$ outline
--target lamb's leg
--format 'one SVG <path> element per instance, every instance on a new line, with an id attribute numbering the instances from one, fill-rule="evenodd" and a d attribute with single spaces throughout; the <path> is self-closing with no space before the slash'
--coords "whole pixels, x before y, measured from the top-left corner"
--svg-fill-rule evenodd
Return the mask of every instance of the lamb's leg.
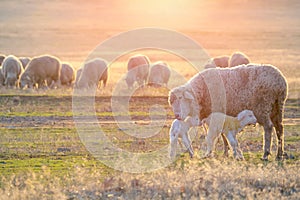
<path id="1" fill-rule="evenodd" d="M 216 138 L 216 134 L 212 133 L 212 131 L 208 130 L 208 133 L 206 137 L 207 150 L 205 156 L 204 156 L 205 158 L 209 157 L 213 157 L 213 151 L 215 143 Z"/>
<path id="2" fill-rule="evenodd" d="M 188 133 L 183 133 L 182 137 L 182 141 L 185 146 L 187 149 L 191 158 L 192 158 L 194 153 L 193 150 L 190 139 L 189 140 Z"/>
<path id="3" fill-rule="evenodd" d="M 229 148 L 229 144 L 227 139 L 225 135 L 222 133 L 221 135 L 223 140 L 224 146 L 224 156 L 228 157 L 229 153 L 228 155 Z"/>
<path id="4" fill-rule="evenodd" d="M 236 158 L 238 160 L 244 160 L 244 158 L 242 152 L 239 147 L 239 145 L 236 138 L 236 134 L 231 132 L 230 131 L 227 135 L 227 137 L 232 147 L 233 151 L 234 158 Z"/>

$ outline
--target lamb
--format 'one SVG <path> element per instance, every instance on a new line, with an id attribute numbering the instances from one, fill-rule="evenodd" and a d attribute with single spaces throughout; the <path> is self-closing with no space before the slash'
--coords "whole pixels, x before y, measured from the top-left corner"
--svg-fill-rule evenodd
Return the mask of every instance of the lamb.
<path id="1" fill-rule="evenodd" d="M 62 63 L 61 68 L 61 72 L 60 79 L 61 85 L 65 85 L 70 86 L 74 80 L 75 79 L 75 75 L 73 66 L 69 63 Z"/>
<path id="2" fill-rule="evenodd" d="M 229 116 L 219 112 L 214 112 L 209 115 L 208 118 L 203 119 L 202 122 L 204 128 L 206 123 L 209 126 L 208 133 L 206 129 L 206 135 L 207 151 L 204 157 L 212 157 L 216 138 L 222 134 L 225 146 L 225 150 L 224 154 L 228 157 L 228 143 L 224 141 L 226 140 L 225 135 L 229 141 L 234 153 L 234 157 L 238 160 L 244 160 L 244 158 L 241 150 L 239 147 L 238 142 L 236 138 L 237 134 L 242 131 L 243 128 L 248 125 L 255 125 L 257 121 L 256 117 L 255 117 L 253 112 L 249 110 L 244 110 L 235 117 Z"/>
<path id="3" fill-rule="evenodd" d="M 167 64 L 164 62 L 160 61 L 151 65 L 150 70 L 150 72 L 148 80 L 148 85 L 151 86 L 158 87 L 163 86 L 164 83 L 167 88 L 167 85 L 170 77 L 171 71 Z"/>
<path id="4" fill-rule="evenodd" d="M 230 57 L 230 58 L 228 62 L 228 67 L 232 67 L 244 64 L 248 64 L 250 63 L 250 59 L 244 54 L 240 52 L 237 52 L 233 53 Z"/>
<path id="5" fill-rule="evenodd" d="M 25 70 L 26 67 L 29 62 L 30 62 L 31 58 L 27 57 L 19 57 L 19 59 L 22 64 L 22 68 Z"/>
<path id="6" fill-rule="evenodd" d="M 108 73 L 107 64 L 104 60 L 97 58 L 87 62 L 83 67 L 83 69 L 79 78 L 76 86 L 81 89 L 84 88 L 89 88 L 96 87 L 96 89 L 102 80 L 103 83 L 103 87 L 105 88 L 108 77 Z"/>
<path id="7" fill-rule="evenodd" d="M 146 84 L 148 78 L 149 72 L 149 68 L 150 62 L 148 57 L 144 55 L 138 54 L 129 58 L 127 65 L 127 69 L 128 71 L 125 79 L 128 87 L 129 89 L 132 88 L 136 80 L 138 82 L 139 86 Z"/>
<path id="8" fill-rule="evenodd" d="M 265 65 L 250 64 L 246 65 L 242 65 L 231 68 L 217 68 L 207 69 L 197 74 L 185 84 L 171 90 L 169 94 L 169 104 L 171 105 L 176 119 L 183 120 L 188 116 L 197 116 L 201 119 L 207 118 L 212 112 L 221 112 L 231 116 L 235 116 L 244 109 L 252 110 L 257 119 L 257 122 L 264 127 L 264 154 L 262 159 L 267 160 L 271 150 L 271 136 L 274 125 L 278 140 L 277 159 L 282 159 L 287 156 L 284 149 L 283 114 L 283 109 L 287 96 L 288 87 L 286 79 L 280 71 L 275 67 L 271 65 Z"/>
<path id="9" fill-rule="evenodd" d="M 205 65 L 205 69 L 212 68 L 214 68 L 219 67 L 224 68 L 228 67 L 228 62 L 230 58 L 229 56 L 225 55 L 223 56 L 221 56 L 213 58 Z"/>
<path id="10" fill-rule="evenodd" d="M 2 64 L 2 73 L 6 82 L 4 84 L 8 87 L 17 87 L 20 74 L 24 71 L 23 70 L 22 65 L 18 58 L 12 55 L 8 55 L 4 60 Z"/>
<path id="11" fill-rule="evenodd" d="M 191 158 L 193 157 L 194 153 L 191 143 L 190 139 L 187 132 L 188 132 L 191 127 L 199 125 L 199 118 L 197 117 L 192 117 L 188 116 L 184 121 L 176 119 L 173 121 L 170 130 L 170 157 L 173 158 L 174 158 L 176 154 L 176 150 L 178 141 L 178 138 L 182 138 L 182 141 L 185 146 L 187 149 Z"/>
<path id="12" fill-rule="evenodd" d="M 20 88 L 24 88 L 27 84 L 28 88 L 32 88 L 38 84 L 37 88 L 41 88 L 47 85 L 46 81 L 52 84 L 47 86 L 53 87 L 55 85 L 59 85 L 60 83 L 60 78 L 61 64 L 59 59 L 53 56 L 47 55 L 41 55 L 43 56 L 34 57 L 28 64 L 25 70 L 21 76 L 20 83 Z"/>

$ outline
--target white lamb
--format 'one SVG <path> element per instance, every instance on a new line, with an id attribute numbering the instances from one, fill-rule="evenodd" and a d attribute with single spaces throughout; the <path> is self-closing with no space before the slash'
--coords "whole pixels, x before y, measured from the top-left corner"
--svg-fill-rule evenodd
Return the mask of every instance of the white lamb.
<path id="1" fill-rule="evenodd" d="M 225 142 L 226 138 L 223 136 L 225 135 L 229 141 L 230 144 L 233 150 L 234 156 L 237 160 L 244 160 L 244 158 L 241 150 L 239 147 L 238 142 L 236 138 L 237 134 L 242 131 L 245 126 L 250 125 L 254 125 L 258 122 L 256 118 L 251 110 L 244 110 L 235 117 L 229 116 L 223 113 L 218 112 L 214 112 L 210 114 L 208 118 L 203 119 L 201 122 L 205 128 L 205 124 L 207 124 L 209 128 L 206 138 L 207 147 L 207 151 L 205 157 L 213 157 L 213 151 L 216 139 L 222 134 L 224 141 L 225 149 L 225 155 L 228 155 L 228 144 L 229 143 Z"/>
<path id="2" fill-rule="evenodd" d="M 190 139 L 188 135 L 188 132 L 190 128 L 191 127 L 199 125 L 199 118 L 197 117 L 187 117 L 184 121 L 176 119 L 173 121 L 170 130 L 170 157 L 173 158 L 176 156 L 176 150 L 178 141 L 178 137 L 182 139 L 182 142 L 187 149 L 191 158 L 192 158 L 194 153 L 192 148 Z"/>

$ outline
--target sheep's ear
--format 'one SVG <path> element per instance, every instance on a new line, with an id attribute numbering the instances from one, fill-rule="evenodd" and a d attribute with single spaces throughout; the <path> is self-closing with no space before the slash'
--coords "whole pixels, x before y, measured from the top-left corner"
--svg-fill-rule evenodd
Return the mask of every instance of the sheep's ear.
<path id="1" fill-rule="evenodd" d="M 192 94 L 190 92 L 186 91 L 184 92 L 184 96 L 186 99 L 193 100 L 194 100 L 194 98 Z"/>

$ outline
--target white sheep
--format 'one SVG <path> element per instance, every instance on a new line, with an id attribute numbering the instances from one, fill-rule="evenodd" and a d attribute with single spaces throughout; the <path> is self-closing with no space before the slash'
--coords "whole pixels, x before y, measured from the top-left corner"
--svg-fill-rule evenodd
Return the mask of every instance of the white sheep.
<path id="1" fill-rule="evenodd" d="M 167 63 L 160 61 L 153 63 L 150 68 L 150 71 L 148 81 L 148 85 L 150 86 L 159 87 L 164 85 L 167 87 L 168 82 L 171 74 L 171 71 Z"/>
<path id="2" fill-rule="evenodd" d="M 269 65 L 250 65 L 242 65 L 231 68 L 217 68 L 207 69 L 197 74 L 185 84 L 171 90 L 169 94 L 169 101 L 175 115 L 175 118 L 184 120 L 188 116 L 197 116 L 201 119 L 207 118 L 212 112 L 222 112 L 231 116 L 235 116 L 243 110 L 247 109 L 252 110 L 256 117 L 258 123 L 264 127 L 264 154 L 262 159 L 267 159 L 271 151 L 271 136 L 274 125 L 278 140 L 277 159 L 281 159 L 287 156 L 284 149 L 283 114 L 283 107 L 286 101 L 288 88 L 286 79 L 283 75 L 276 67 Z"/>
<path id="3" fill-rule="evenodd" d="M 221 135 L 222 135 L 224 140 L 228 139 L 231 146 L 233 150 L 234 156 L 237 160 L 244 160 L 243 155 L 236 138 L 237 134 L 242 131 L 245 126 L 250 125 L 255 125 L 257 121 L 256 117 L 255 117 L 253 112 L 249 110 L 244 110 L 235 117 L 229 116 L 223 113 L 218 112 L 214 112 L 209 115 L 208 118 L 203 119 L 202 122 L 203 126 L 208 125 L 208 132 L 206 129 L 206 137 L 207 151 L 205 157 L 213 157 L 213 151 L 216 139 Z M 224 154 L 228 157 L 228 143 L 224 141 L 225 146 L 225 150 Z"/>
<path id="4" fill-rule="evenodd" d="M 12 55 L 10 55 L 4 58 L 2 65 L 2 73 L 4 77 L 5 81 L 4 85 L 5 84 L 8 87 L 17 87 L 20 74 L 24 71 L 23 70 L 22 65 L 18 58 Z"/>
<path id="5" fill-rule="evenodd" d="M 60 80 L 62 85 L 65 85 L 70 86 L 74 80 L 75 78 L 75 74 L 73 66 L 69 63 L 62 63 L 61 67 L 61 71 Z"/>
<path id="6" fill-rule="evenodd" d="M 188 132 L 191 127 L 200 125 L 199 124 L 199 118 L 195 117 L 187 117 L 184 121 L 176 119 L 173 121 L 170 130 L 170 157 L 173 158 L 174 158 L 176 154 L 176 150 L 178 141 L 178 138 L 181 138 L 183 143 L 187 149 L 189 153 L 191 158 L 192 158 L 194 153 L 193 150 L 190 139 L 188 135 Z"/>
<path id="7" fill-rule="evenodd" d="M 228 67 L 228 62 L 230 58 L 229 56 L 225 55 L 223 56 L 221 56 L 215 57 L 211 59 L 210 60 L 205 66 L 205 69 L 212 68 L 214 68 L 219 67 L 224 68 Z"/>
<path id="8" fill-rule="evenodd" d="M 108 70 L 106 61 L 103 60 L 99 58 L 95 58 L 95 59 L 89 61 L 83 66 L 82 71 L 79 78 L 78 77 L 78 81 L 76 84 L 77 87 L 81 89 L 86 88 L 98 88 L 98 86 L 101 86 L 101 80 L 103 83 L 103 88 L 105 88 L 107 82 L 108 76 Z"/>
<path id="9" fill-rule="evenodd" d="M 237 52 L 233 53 L 230 57 L 230 58 L 228 62 L 228 67 L 232 67 L 244 64 L 249 64 L 250 62 L 250 60 L 246 55 L 241 52 Z"/>
<path id="10" fill-rule="evenodd" d="M 139 86 L 143 86 L 147 81 L 149 73 L 149 70 L 150 62 L 148 57 L 144 55 L 138 54 L 129 58 L 127 65 L 127 68 L 128 72 L 127 72 L 125 80 L 127 84 L 128 88 L 132 88 L 136 80 L 137 83 L 138 81 Z"/>
<path id="11" fill-rule="evenodd" d="M 32 58 L 32 59 L 27 65 L 25 70 L 22 74 L 20 80 L 20 87 L 23 88 L 27 85 L 30 89 L 31 88 L 37 85 L 38 89 L 39 88 L 45 87 L 48 82 L 48 86 L 53 87 L 60 85 L 60 77 L 61 65 L 60 61 L 57 57 L 50 55 L 43 55 Z"/>

